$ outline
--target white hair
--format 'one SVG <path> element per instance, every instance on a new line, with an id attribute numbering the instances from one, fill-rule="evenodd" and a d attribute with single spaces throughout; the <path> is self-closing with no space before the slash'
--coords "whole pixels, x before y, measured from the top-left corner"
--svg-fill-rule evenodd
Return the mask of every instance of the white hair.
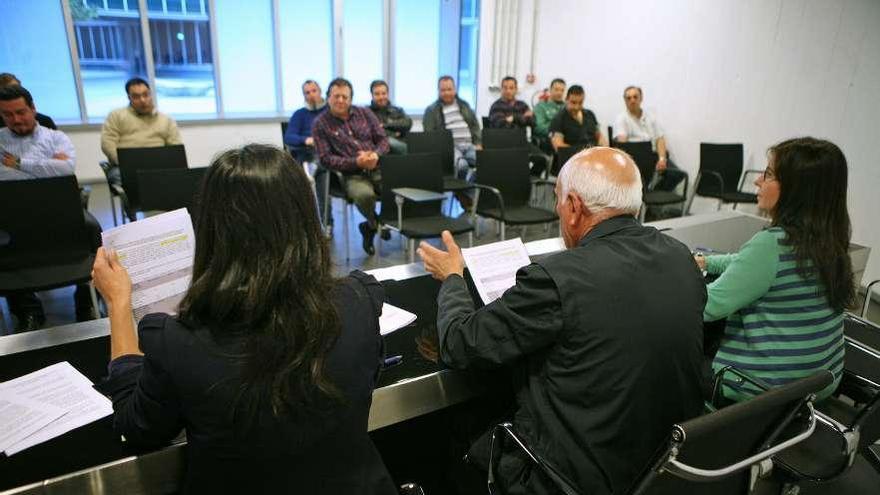
<path id="1" fill-rule="evenodd" d="M 589 151 L 585 150 L 571 158 L 562 168 L 559 173 L 557 179 L 560 185 L 561 201 L 566 201 L 570 190 L 574 191 L 589 211 L 595 214 L 604 210 L 618 210 L 628 214 L 638 215 L 642 202 L 642 183 L 640 174 L 633 161 L 625 153 L 620 152 L 623 156 L 627 167 L 631 167 L 633 180 L 626 182 L 618 182 L 610 179 L 608 173 L 604 167 L 581 165 L 579 158 Z"/>

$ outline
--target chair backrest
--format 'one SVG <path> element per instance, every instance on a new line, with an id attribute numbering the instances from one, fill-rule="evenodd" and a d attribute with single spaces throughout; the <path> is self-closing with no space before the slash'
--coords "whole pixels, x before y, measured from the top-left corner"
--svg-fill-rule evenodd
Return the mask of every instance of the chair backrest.
<path id="1" fill-rule="evenodd" d="M 642 142 L 633 142 L 615 143 L 614 146 L 630 155 L 636 164 L 639 170 L 642 182 L 643 190 L 649 185 L 654 173 L 656 162 L 651 143 L 649 140 Z"/>
<path id="2" fill-rule="evenodd" d="M 483 129 L 490 127 L 491 127 L 491 121 L 489 117 L 487 116 L 482 116 L 481 119 L 481 124 Z"/>
<path id="3" fill-rule="evenodd" d="M 612 146 L 616 146 L 616 142 L 615 137 L 613 133 L 613 126 L 609 125 L 610 126 L 607 126 L 608 137 L 608 141 L 611 145 Z"/>
<path id="4" fill-rule="evenodd" d="M 810 402 L 815 394 L 833 382 L 833 375 L 825 370 L 813 375 L 770 390 L 748 401 L 738 403 L 674 426 L 668 444 L 657 456 L 634 485 L 631 494 L 663 494 L 682 493 L 705 494 L 747 493 L 750 480 L 750 467 L 775 453 L 776 448 L 809 436 L 816 425 Z"/>
<path id="5" fill-rule="evenodd" d="M 529 168 L 529 148 L 520 148 L 518 149 L 486 149 L 477 151 L 476 183 L 497 188 L 500 192 L 506 207 L 527 205 L 530 199 L 531 187 Z M 494 195 L 482 191 L 479 198 L 477 211 L 499 207 Z"/>
<path id="6" fill-rule="evenodd" d="M 149 169 L 178 169 L 187 168 L 187 161 L 184 145 L 172 145 L 170 146 L 139 148 L 118 148 L 119 163 L 122 186 L 126 193 L 130 208 L 135 211 L 141 209 L 137 170 Z"/>
<path id="7" fill-rule="evenodd" d="M 382 177 L 381 207 L 379 218 L 383 223 L 396 224 L 398 217 L 394 189 L 407 187 L 426 190 L 441 193 L 443 189 L 443 182 L 439 155 L 435 153 L 421 153 L 415 154 L 409 153 L 405 155 L 385 155 L 380 158 L 380 166 Z M 441 214 L 442 201 L 430 201 L 419 203 L 405 201 L 403 209 L 404 219 L 437 216 Z"/>
<path id="8" fill-rule="evenodd" d="M 738 190 L 739 182 L 743 169 L 743 145 L 739 143 L 728 144 L 700 143 L 700 171 L 702 175 L 696 193 L 700 195 L 707 195 L 734 192 Z M 705 173 L 706 171 L 715 172 L 723 178 L 723 191 L 717 180 Z"/>
<path id="9" fill-rule="evenodd" d="M 564 164 L 575 155 L 590 146 L 586 144 L 577 144 L 571 146 L 559 148 L 556 152 L 553 165 L 551 169 L 550 174 L 557 177 Z"/>
<path id="10" fill-rule="evenodd" d="M 0 247 L 0 268 L 8 269 L 41 266 L 49 260 L 61 262 L 75 260 L 89 253 L 91 249 L 85 225 L 79 190 L 75 176 L 58 177 L 13 181 L 0 181 L 0 196 L 3 200 L 3 206 L 0 210 L 0 229 L 9 235 L 9 243 Z"/>
<path id="11" fill-rule="evenodd" d="M 187 207 L 192 215 L 196 201 L 196 196 L 208 167 L 199 167 L 201 168 L 137 170 L 141 207 L 145 210 L 161 210 L 168 211 Z"/>
<path id="12" fill-rule="evenodd" d="M 484 127 L 482 130 L 482 143 L 484 149 L 510 149 L 528 147 L 528 143 L 525 128 L 488 128 Z"/>
<path id="13" fill-rule="evenodd" d="M 454 151 L 454 144 L 452 134 L 449 130 L 436 130 L 438 131 L 408 133 L 407 138 L 407 145 L 408 153 L 414 154 L 429 153 L 433 153 L 438 155 L 441 163 L 441 168 L 443 176 L 451 176 L 455 175 Z"/>

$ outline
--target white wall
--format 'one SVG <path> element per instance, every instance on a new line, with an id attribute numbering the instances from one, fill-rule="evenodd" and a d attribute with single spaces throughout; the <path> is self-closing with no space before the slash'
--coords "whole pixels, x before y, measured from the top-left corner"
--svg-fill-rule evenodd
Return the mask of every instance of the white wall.
<path id="1" fill-rule="evenodd" d="M 279 122 L 237 123 L 233 121 L 199 124 L 179 123 L 180 133 L 186 148 L 187 158 L 190 167 L 207 166 L 216 153 L 240 145 L 257 142 L 282 146 L 280 126 Z M 105 180 L 98 163 L 106 159 L 100 148 L 100 127 L 74 127 L 61 129 L 71 138 L 77 153 L 76 176 L 82 183 Z"/>
<path id="2" fill-rule="evenodd" d="M 880 135 L 876 121 L 880 109 L 880 3 L 875 0 L 682 0 L 609 2 L 602 0 L 522 0 L 522 12 L 530 18 L 521 20 L 519 39 L 521 49 L 516 76 L 522 81 L 528 69 L 532 6 L 538 5 L 535 73 L 541 86 L 558 76 L 585 86 L 588 105 L 605 128 L 623 108 L 622 89 L 631 83 L 643 87 L 646 108 L 656 113 L 665 129 L 674 160 L 694 178 L 698 167 L 699 142 L 744 142 L 747 168 L 764 168 L 766 148 L 779 140 L 804 134 L 830 139 L 842 148 L 850 165 L 849 205 L 854 227 L 853 241 L 875 249 L 865 277 L 880 278 L 880 224 L 875 216 L 880 210 L 880 160 L 876 151 Z M 493 24 L 497 0 L 483 0 L 481 15 L 481 50 L 478 110 L 484 115 L 497 95 L 488 92 Z M 695 200 L 695 212 L 714 208 L 713 202 Z"/>

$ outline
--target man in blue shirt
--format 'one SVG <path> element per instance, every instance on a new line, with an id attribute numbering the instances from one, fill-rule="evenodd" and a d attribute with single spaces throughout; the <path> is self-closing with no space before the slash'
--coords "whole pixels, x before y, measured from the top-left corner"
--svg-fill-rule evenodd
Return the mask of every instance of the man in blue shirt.
<path id="1" fill-rule="evenodd" d="M 63 132 L 43 127 L 36 122 L 36 111 L 32 96 L 25 88 L 16 85 L 0 88 L 0 114 L 7 128 L 0 129 L 0 180 L 25 180 L 74 174 L 75 151 L 71 141 Z M 45 323 L 45 314 L 40 301 L 33 292 L 12 294 L 7 299 L 11 313 L 18 318 L 17 331 L 35 330 Z M 92 305 L 87 283 L 77 286 L 75 297 L 77 322 L 92 319 Z M 90 233 L 94 250 L 100 245 L 101 226 L 88 212 L 84 212 L 86 225 Z"/>
<path id="2" fill-rule="evenodd" d="M 325 110 L 327 104 L 321 94 L 320 88 L 316 81 L 309 79 L 304 82 L 301 87 L 305 102 L 305 106 L 295 111 L 290 118 L 287 129 L 283 137 L 284 144 L 288 147 L 296 160 L 301 164 L 306 162 L 318 164 L 314 140 L 312 136 L 312 126 L 315 118 Z M 327 218 L 324 218 L 325 204 L 324 190 L 329 177 L 325 168 L 319 166 L 315 171 L 315 183 L 319 209 L 324 225 L 332 225 L 332 211 L 327 210 Z"/>

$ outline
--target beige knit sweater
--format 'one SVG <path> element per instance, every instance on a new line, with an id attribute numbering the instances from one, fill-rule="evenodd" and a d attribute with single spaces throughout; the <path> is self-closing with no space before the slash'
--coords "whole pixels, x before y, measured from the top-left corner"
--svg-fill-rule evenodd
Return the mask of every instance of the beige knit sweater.
<path id="1" fill-rule="evenodd" d="M 145 147 L 155 147 L 178 144 L 182 143 L 176 123 L 172 118 L 162 113 L 155 111 L 150 115 L 140 115 L 130 106 L 115 110 L 108 115 L 103 125 L 101 135 L 101 149 L 113 165 L 118 163 L 117 149 L 122 148 Z"/>

